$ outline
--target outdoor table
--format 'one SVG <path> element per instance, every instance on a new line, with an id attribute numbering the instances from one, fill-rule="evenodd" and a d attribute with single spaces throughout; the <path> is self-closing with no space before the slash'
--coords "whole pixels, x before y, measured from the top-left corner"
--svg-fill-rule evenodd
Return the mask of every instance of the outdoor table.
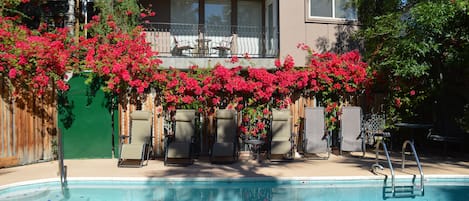
<path id="1" fill-rule="evenodd" d="M 211 39 L 207 39 L 204 38 L 200 39 L 196 39 L 196 41 L 198 44 L 198 50 L 199 56 L 207 56 L 209 53 L 209 44 L 211 41 Z"/>
<path id="2" fill-rule="evenodd" d="M 244 142 L 250 145 L 251 154 L 256 153 L 256 158 L 260 163 L 260 150 L 261 144 L 262 146 L 265 142 L 262 140 L 252 139 L 250 140 L 245 140 Z"/>
<path id="3" fill-rule="evenodd" d="M 410 129 L 410 135 L 408 136 L 402 135 L 407 138 L 405 139 L 403 145 L 407 140 L 409 141 L 413 144 L 415 145 L 415 140 L 416 130 L 421 129 L 427 129 L 427 130 L 433 127 L 433 125 L 432 124 L 416 123 L 409 123 L 402 122 L 394 124 L 396 127 Z M 420 148 L 423 148 L 421 145 Z M 427 134 L 426 132 L 425 134 Z"/>
<path id="4" fill-rule="evenodd" d="M 429 129 L 433 127 L 433 125 L 431 124 L 412 123 L 410 123 L 400 122 L 395 124 L 396 127 L 412 129 L 413 131 L 410 133 L 409 140 L 414 141 L 414 136 L 416 128 L 417 129 Z"/>

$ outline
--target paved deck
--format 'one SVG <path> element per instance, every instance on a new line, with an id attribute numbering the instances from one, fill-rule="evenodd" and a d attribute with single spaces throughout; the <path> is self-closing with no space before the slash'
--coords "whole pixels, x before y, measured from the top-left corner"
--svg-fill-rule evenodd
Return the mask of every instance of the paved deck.
<path id="1" fill-rule="evenodd" d="M 164 166 L 163 160 L 151 160 L 148 165 L 141 168 L 117 168 L 117 159 L 94 159 L 72 160 L 65 160 L 65 164 L 68 168 L 68 177 L 133 177 L 156 178 L 221 177 L 225 178 L 256 177 L 277 177 L 281 178 L 296 177 L 348 176 L 375 176 L 370 172 L 370 168 L 374 161 L 374 154 L 368 153 L 366 157 L 362 158 L 355 155 L 341 156 L 333 155 L 327 160 L 312 160 L 296 159 L 290 162 L 273 162 L 265 161 L 261 163 L 250 160 L 244 160 L 231 164 L 212 164 L 203 158 L 196 160 L 194 164 L 189 166 Z M 58 161 L 51 161 L 36 164 L 0 169 L 0 186 L 17 182 L 40 179 L 58 178 Z M 469 158 L 462 159 L 430 157 L 420 157 L 425 175 L 464 175 L 469 176 Z M 415 164 L 410 156 L 407 165 L 406 171 L 401 171 L 399 155 L 393 156 L 393 164 L 397 175 L 419 174 Z M 389 175 L 389 169 L 385 168 L 381 173 Z M 383 166 L 387 166 L 385 161 L 382 161 Z"/>

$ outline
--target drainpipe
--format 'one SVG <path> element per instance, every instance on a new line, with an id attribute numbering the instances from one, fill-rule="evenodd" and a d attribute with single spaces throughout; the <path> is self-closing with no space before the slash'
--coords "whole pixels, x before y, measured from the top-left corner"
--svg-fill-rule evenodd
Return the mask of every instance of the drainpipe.
<path id="1" fill-rule="evenodd" d="M 74 32 L 75 32 L 74 28 L 76 19 L 75 18 L 75 7 L 76 3 L 75 0 L 68 0 L 68 10 L 66 16 L 67 14 L 66 26 L 69 30 L 70 35 L 74 36 Z"/>

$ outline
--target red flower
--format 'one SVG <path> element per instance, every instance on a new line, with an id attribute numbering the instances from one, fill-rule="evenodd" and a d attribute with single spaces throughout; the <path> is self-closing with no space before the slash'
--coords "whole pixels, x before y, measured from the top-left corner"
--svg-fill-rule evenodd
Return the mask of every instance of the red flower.
<path id="1" fill-rule="evenodd" d="M 231 58 L 230 62 L 234 64 L 235 63 L 239 62 L 239 58 L 235 55 L 234 54 Z"/>
<path id="2" fill-rule="evenodd" d="M 15 68 L 14 68 L 10 69 L 10 70 L 8 74 L 9 78 L 12 79 L 16 78 L 17 72 Z"/>
<path id="3" fill-rule="evenodd" d="M 401 105 L 401 100 L 399 98 L 395 98 L 395 105 L 398 109 Z"/>
<path id="4" fill-rule="evenodd" d="M 410 92 L 410 96 L 414 96 L 416 94 L 415 90 L 411 90 Z"/>
<path id="5" fill-rule="evenodd" d="M 265 128 L 265 124 L 262 122 L 258 122 L 256 126 L 257 126 L 258 129 L 263 130 Z"/>
<path id="6" fill-rule="evenodd" d="M 241 133 L 247 133 L 248 130 L 247 129 L 245 126 L 240 126 L 239 128 Z"/>
<path id="7" fill-rule="evenodd" d="M 335 83 L 333 86 L 334 89 L 340 90 L 341 89 L 341 85 L 339 83 Z"/>
<path id="8" fill-rule="evenodd" d="M 277 68 L 281 68 L 282 66 L 280 59 L 275 59 L 275 65 Z"/>
<path id="9" fill-rule="evenodd" d="M 57 84 L 57 88 L 62 91 L 66 91 L 70 88 L 69 87 L 63 80 L 59 80 L 55 83 Z"/>
<path id="10" fill-rule="evenodd" d="M 189 104 L 193 103 L 194 99 L 192 96 L 184 96 L 182 99 L 183 102 L 187 104 Z"/>

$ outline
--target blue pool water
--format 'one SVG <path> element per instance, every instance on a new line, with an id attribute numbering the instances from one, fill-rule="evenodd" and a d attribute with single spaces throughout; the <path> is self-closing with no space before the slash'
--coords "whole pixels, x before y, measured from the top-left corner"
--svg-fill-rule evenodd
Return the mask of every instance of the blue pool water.
<path id="1" fill-rule="evenodd" d="M 452 201 L 469 200 L 469 178 L 430 178 L 425 180 L 425 191 L 422 197 L 419 190 L 414 191 L 400 187 L 401 191 L 396 194 L 403 198 L 392 197 L 390 191 L 390 184 L 385 184 L 382 179 L 297 179 L 290 180 L 278 179 L 206 179 L 164 179 L 142 180 L 113 180 L 109 181 L 99 180 L 68 180 L 68 188 L 64 196 L 58 182 L 45 182 L 21 185 L 0 189 L 0 200 L 4 201 L 15 200 L 27 201 L 32 200 L 54 201 L 58 200 L 85 201 L 144 201 L 148 200 L 161 201 L 275 201 L 313 201 L 323 200 L 346 201 L 390 200 L 407 201 Z M 404 186 L 410 183 L 410 179 L 398 179 L 398 186 Z"/>

